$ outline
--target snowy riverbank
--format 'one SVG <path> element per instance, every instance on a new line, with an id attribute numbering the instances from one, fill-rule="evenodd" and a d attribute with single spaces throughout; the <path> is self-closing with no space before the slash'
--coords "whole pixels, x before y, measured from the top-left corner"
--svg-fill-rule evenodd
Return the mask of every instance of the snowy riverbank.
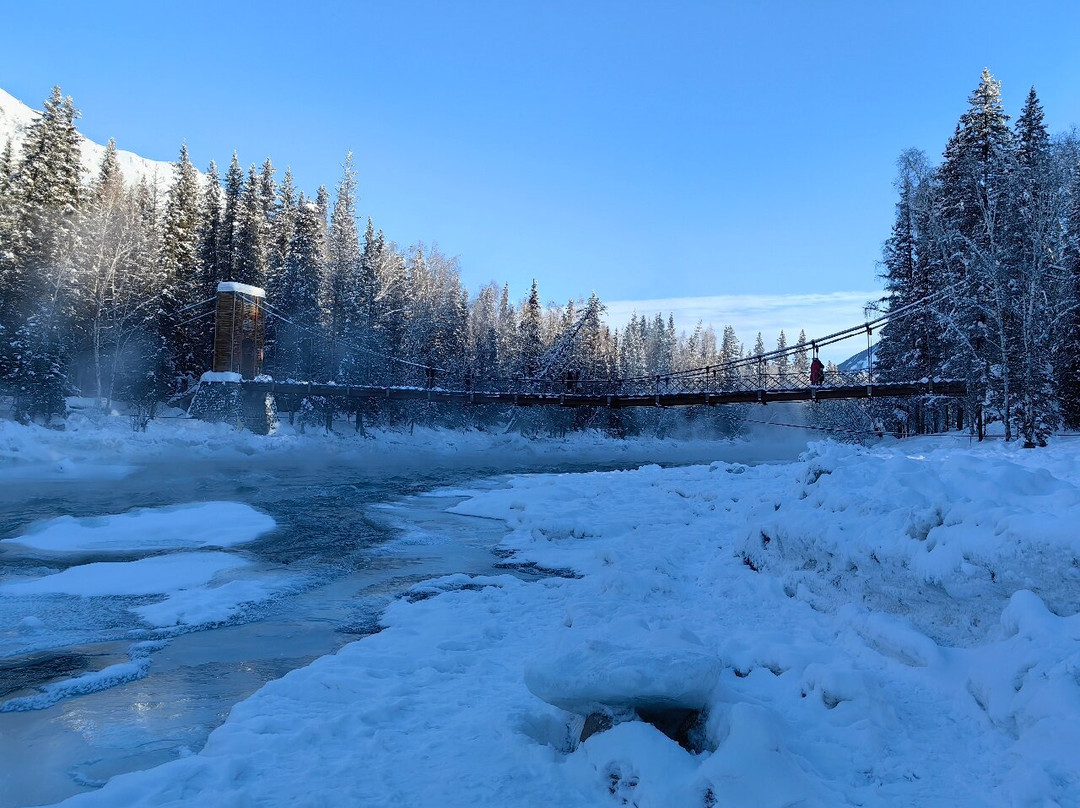
<path id="1" fill-rule="evenodd" d="M 722 462 L 686 468 L 518 477 L 504 488 L 470 493 L 454 512 L 508 523 L 502 550 L 512 562 L 568 571 L 579 577 L 451 576 L 421 584 L 386 610 L 383 630 L 273 682 L 236 707 L 201 752 L 146 771 L 116 777 L 101 790 L 73 798 L 70 805 L 593 805 L 686 806 L 875 805 L 1080 805 L 1080 616 L 1080 471 L 1074 443 L 1060 441 L 1043 451 L 927 439 L 868 449 L 819 443 L 795 463 L 752 466 Z M 580 742 L 587 716 L 591 728 L 615 725 Z M 640 715 L 678 737 L 685 749 Z"/>

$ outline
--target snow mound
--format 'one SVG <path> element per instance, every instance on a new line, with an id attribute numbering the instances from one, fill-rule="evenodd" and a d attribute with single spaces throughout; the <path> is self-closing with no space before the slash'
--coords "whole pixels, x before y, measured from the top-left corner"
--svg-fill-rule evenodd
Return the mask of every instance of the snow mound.
<path id="1" fill-rule="evenodd" d="M 53 553 L 149 551 L 214 547 L 229 547 L 250 542 L 276 526 L 273 518 L 245 504 L 230 502 L 203 502 L 149 509 L 136 509 L 123 514 L 84 518 L 65 516 L 50 520 L 37 526 L 30 532 L 17 537 L 0 541 L 0 545 L 15 545 Z"/>
<path id="2" fill-rule="evenodd" d="M 524 682 L 533 695 L 565 710 L 583 715 L 606 708 L 652 709 L 681 708 L 699 710 L 705 706 L 719 679 L 722 666 L 719 660 L 705 649 L 687 642 L 665 641 L 649 632 L 640 634 L 632 646 L 597 639 L 585 640 L 554 657 L 536 659 L 525 665 Z"/>

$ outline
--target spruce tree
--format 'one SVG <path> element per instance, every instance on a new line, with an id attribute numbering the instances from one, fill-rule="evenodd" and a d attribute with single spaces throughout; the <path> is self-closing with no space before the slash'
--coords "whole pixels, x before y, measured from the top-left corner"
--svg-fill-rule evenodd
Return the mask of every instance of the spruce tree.
<path id="1" fill-rule="evenodd" d="M 9 197 L 14 200 L 14 259 L 0 266 L 0 340 L 0 370 L 18 388 L 23 389 L 34 378 L 44 401 L 57 401 L 67 392 L 62 341 L 69 336 L 63 328 L 74 317 L 75 277 L 82 193 L 79 137 L 74 124 L 79 114 L 70 97 L 63 97 L 59 87 L 54 87 L 41 115 L 27 131 Z"/>
<path id="2" fill-rule="evenodd" d="M 164 279 L 161 295 L 161 335 L 172 354 L 170 365 L 183 387 L 193 384 L 202 372 L 210 369 L 212 323 L 204 318 L 184 325 L 185 320 L 202 313 L 186 309 L 202 300 L 205 290 L 202 283 L 205 274 L 201 265 L 201 231 L 204 219 L 198 174 L 190 160 L 184 143 L 175 167 L 176 177 L 168 195 L 162 234 L 160 264 Z"/>
<path id="3" fill-rule="evenodd" d="M 940 244 L 942 285 L 951 291 L 951 304 L 942 319 L 950 342 L 945 370 L 967 379 L 970 408 L 977 408 L 985 399 L 1004 421 L 1006 438 L 1010 439 L 1014 380 L 1012 336 L 1015 332 L 1010 297 L 1013 278 L 1008 231 L 1011 179 L 1015 162 L 1014 139 L 1002 104 L 999 82 L 985 69 L 948 146 L 940 173 L 940 215 L 942 230 Z"/>
<path id="4" fill-rule="evenodd" d="M 339 182 L 329 228 L 326 297 L 325 307 L 328 327 L 334 350 L 339 358 L 344 358 L 339 345 L 355 340 L 362 341 L 363 337 L 357 333 L 359 315 L 356 306 L 361 297 L 360 282 L 361 260 L 356 221 L 357 179 L 351 151 L 345 158 L 342 177 Z"/>
<path id="5" fill-rule="evenodd" d="M 243 241 L 243 212 L 244 176 L 238 160 L 238 155 L 234 151 L 230 165 L 225 177 L 224 196 L 224 206 L 220 239 L 219 243 L 220 251 L 217 266 L 223 275 L 219 280 L 228 281 L 239 281 L 242 262 L 240 258 Z"/>
<path id="6" fill-rule="evenodd" d="M 787 386 L 786 377 L 788 373 L 789 363 L 789 357 L 785 354 L 781 354 L 775 361 L 776 371 L 778 375 L 781 386 Z M 782 329 L 779 334 L 776 347 L 777 351 L 786 351 L 787 347 L 787 341 L 785 333 Z"/>
<path id="7" fill-rule="evenodd" d="M 320 281 L 324 251 L 324 230 L 320 209 L 315 203 L 307 201 L 301 192 L 297 201 L 295 227 L 288 248 L 277 295 L 272 305 L 288 320 L 275 322 L 275 342 L 268 363 L 269 371 L 278 378 L 307 380 L 325 378 L 325 342 L 320 336 Z"/>
<path id="8" fill-rule="evenodd" d="M 266 288 L 269 296 L 273 297 L 277 295 L 289 246 L 296 228 L 297 212 L 297 193 L 290 169 L 286 169 L 282 183 L 277 192 L 276 208 L 272 217 L 271 237 L 268 242 L 268 274 Z"/>
<path id="9" fill-rule="evenodd" d="M 221 263 L 223 255 L 222 243 L 223 239 L 223 198 L 220 178 L 216 163 L 211 161 L 206 172 L 200 231 L 200 264 L 203 274 L 200 280 L 200 287 L 207 297 L 215 293 L 217 283 L 226 280 L 229 272 Z"/>
<path id="10" fill-rule="evenodd" d="M 1008 416 L 1015 419 L 1026 446 L 1044 445 L 1048 434 L 1061 423 L 1060 383 L 1069 363 L 1066 352 L 1054 350 L 1071 337 L 1074 318 L 1067 275 L 1062 270 L 1060 258 L 1066 251 L 1067 239 L 1063 226 L 1068 214 L 1066 197 L 1060 192 L 1061 180 L 1053 176 L 1049 138 L 1043 119 L 1043 110 L 1032 87 L 1016 127 L 1017 154 L 1012 227 L 1013 233 L 1015 271 L 1010 279 L 1010 302 L 1013 308 L 1012 325 L 1019 333 L 1014 341 L 1015 404 Z"/>
<path id="11" fill-rule="evenodd" d="M 542 308 L 538 292 L 537 280 L 533 278 L 529 295 L 521 307 L 518 329 L 518 338 L 520 349 L 518 372 L 524 379 L 531 379 L 535 377 L 539 369 L 539 361 L 543 351 L 541 328 Z"/>
<path id="12" fill-rule="evenodd" d="M 768 373 L 768 364 L 764 357 L 765 350 L 763 338 L 761 332 L 758 331 L 756 339 L 753 353 L 757 360 L 753 373 L 756 385 L 760 388 L 765 388 Z"/>
<path id="13" fill-rule="evenodd" d="M 798 377 L 800 384 L 805 384 L 808 380 L 810 362 L 807 350 L 807 338 L 804 330 L 801 329 L 796 344 L 797 348 L 792 365 L 792 372 Z"/>
<path id="14" fill-rule="evenodd" d="M 234 258 L 233 269 L 235 281 L 260 287 L 265 286 L 267 266 L 267 247 L 266 242 L 267 226 L 259 176 L 253 163 L 249 168 L 247 180 L 242 191 L 240 207 L 235 227 Z"/>
<path id="15" fill-rule="evenodd" d="M 719 358 L 723 365 L 723 372 L 722 381 L 725 389 L 734 389 L 738 379 L 738 369 L 732 365 L 740 356 L 740 344 L 733 326 L 727 325 L 723 328 Z M 763 343 L 761 347 L 763 353 L 764 348 Z"/>

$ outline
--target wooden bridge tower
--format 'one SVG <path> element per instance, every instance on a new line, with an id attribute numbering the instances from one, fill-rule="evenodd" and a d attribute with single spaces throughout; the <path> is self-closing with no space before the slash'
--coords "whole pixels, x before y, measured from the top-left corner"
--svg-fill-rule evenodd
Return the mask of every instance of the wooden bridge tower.
<path id="1" fill-rule="evenodd" d="M 253 379 L 261 375 L 264 352 L 265 320 L 262 304 L 266 295 L 264 289 L 235 282 L 218 283 L 216 307 L 213 364 L 213 372 L 238 372 L 243 379 Z"/>

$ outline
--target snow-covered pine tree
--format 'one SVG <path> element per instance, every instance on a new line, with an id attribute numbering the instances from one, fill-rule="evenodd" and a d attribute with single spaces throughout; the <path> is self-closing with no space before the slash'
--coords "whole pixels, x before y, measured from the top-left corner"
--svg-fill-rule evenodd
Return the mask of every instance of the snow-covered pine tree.
<path id="1" fill-rule="evenodd" d="M 243 241 L 244 175 L 239 163 L 237 153 L 234 151 L 230 165 L 226 173 L 224 187 L 224 205 L 219 243 L 220 251 L 217 266 L 221 275 L 220 281 L 240 281 L 240 255 Z"/>
<path id="2" fill-rule="evenodd" d="M 808 344 L 805 330 L 801 329 L 796 343 L 797 349 L 794 355 L 791 370 L 798 378 L 798 383 L 803 384 L 808 383 L 809 368 L 810 362 L 807 347 Z"/>
<path id="3" fill-rule="evenodd" d="M 325 231 L 321 210 L 317 204 L 307 201 L 301 192 L 297 201 L 295 227 L 287 252 L 277 295 L 272 304 L 289 322 L 275 321 L 276 341 L 266 363 L 271 375 L 284 379 L 307 380 L 325 378 L 327 354 L 321 334 L 320 300 Z"/>
<path id="4" fill-rule="evenodd" d="M 534 378 L 539 368 L 539 360 L 544 348 L 541 338 L 541 328 L 542 308 L 538 292 L 537 282 L 534 277 L 528 298 L 522 303 L 518 328 L 519 361 L 517 372 L 520 376 L 526 379 Z"/>
<path id="5" fill-rule="evenodd" d="M 957 295 L 949 294 L 943 299 L 931 300 L 931 295 L 942 292 L 947 279 L 942 256 L 948 255 L 941 233 L 937 181 L 922 152 L 913 149 L 903 152 L 898 160 L 898 175 L 895 184 L 899 194 L 892 234 L 883 247 L 883 278 L 886 292 L 881 305 L 885 313 L 896 312 L 909 306 L 915 306 L 885 325 L 874 353 L 875 375 L 888 382 L 937 376 L 955 348 L 947 347 L 942 337 L 943 322 L 948 322 L 957 304 Z M 934 422 L 933 414 L 945 406 L 934 396 L 925 400 L 907 399 L 895 403 L 894 413 L 904 425 L 901 431 L 918 431 Z"/>
<path id="6" fill-rule="evenodd" d="M 16 228 L 16 201 L 14 188 L 15 170 L 14 150 L 11 139 L 7 138 L 4 148 L 0 153 L 0 278 L 5 276 L 7 269 L 16 258 L 15 248 Z"/>
<path id="7" fill-rule="evenodd" d="M 498 336 L 498 352 L 499 358 L 498 375 L 502 378 L 511 378 L 519 365 L 517 335 L 518 331 L 516 310 L 510 301 L 509 285 L 504 283 L 499 298 L 497 322 Z"/>
<path id="8" fill-rule="evenodd" d="M 171 354 L 171 366 L 177 375 L 176 390 L 188 389 L 210 366 L 213 324 L 210 318 L 187 320 L 205 312 L 186 309 L 204 299 L 205 289 L 202 283 L 205 273 L 201 265 L 201 232 L 204 218 L 198 174 L 189 158 L 187 147 L 183 143 L 175 169 L 175 180 L 168 193 L 161 242 L 160 267 L 164 277 L 164 284 L 160 291 L 161 335 Z"/>
<path id="9" fill-rule="evenodd" d="M 20 288 L 21 271 L 18 246 L 20 240 L 18 228 L 19 209 L 15 186 L 15 174 L 16 168 L 12 143 L 9 137 L 0 158 L 0 379 L 4 376 L 11 358 L 8 348 L 12 335 L 9 329 L 19 321 L 14 304 L 17 292 Z"/>
<path id="10" fill-rule="evenodd" d="M 785 353 L 776 358 L 775 363 L 776 372 L 779 378 L 780 385 L 785 387 L 790 385 L 787 379 L 789 368 L 789 358 Z M 784 330 L 781 330 L 778 336 L 776 351 L 786 351 L 788 346 L 786 336 Z"/>
<path id="11" fill-rule="evenodd" d="M 234 245 L 234 280 L 260 287 L 265 286 L 267 267 L 267 226 L 261 181 L 254 164 L 250 164 L 242 195 L 236 230 L 237 240 Z"/>
<path id="12" fill-rule="evenodd" d="M 54 87 L 41 116 L 28 129 L 8 199 L 13 200 L 15 226 L 12 252 L 15 258 L 1 266 L 0 286 L 0 371 L 17 386 L 24 384 L 29 373 L 42 385 L 55 385 L 55 389 L 40 391 L 47 401 L 66 393 L 64 342 L 71 339 L 67 327 L 73 317 L 75 266 L 80 223 L 81 183 L 80 152 L 75 122 L 79 114 L 70 96 L 64 98 L 59 87 Z M 45 373 L 39 359 L 50 367 L 57 362 L 57 372 Z"/>
<path id="13" fill-rule="evenodd" d="M 328 255 L 324 305 L 326 324 L 331 342 L 331 352 L 336 362 L 345 358 L 345 344 L 352 341 L 354 324 L 358 319 L 357 304 L 360 282 L 360 251 L 356 220 L 357 178 L 353 163 L 353 155 L 349 151 L 342 166 L 343 170 L 330 220 L 329 236 L 327 241 Z M 359 357 L 350 357 L 350 364 L 355 366 L 360 361 Z"/>
<path id="14" fill-rule="evenodd" d="M 499 354 L 498 304 L 499 288 L 495 283 L 490 283 L 480 289 L 470 308 L 469 315 L 469 379 L 475 389 L 482 389 L 486 383 L 498 378 Z"/>
<path id="15" fill-rule="evenodd" d="M 1011 411 L 1013 404 L 1013 323 L 1010 302 L 1013 266 L 1010 256 L 1012 245 L 1008 235 L 1011 177 L 1015 164 L 1014 139 L 1001 101 L 1000 84 L 986 68 L 946 149 L 944 162 L 939 171 L 941 237 L 940 252 L 942 285 L 952 291 L 952 301 L 943 319 L 950 345 L 946 369 L 967 379 L 970 406 L 987 404 L 1003 418 L 1007 440 L 1011 437 Z"/>
<path id="16" fill-rule="evenodd" d="M 753 354 L 757 359 L 754 366 L 753 375 L 754 382 L 760 389 L 765 387 L 768 374 L 768 363 L 764 358 L 765 348 L 762 333 L 758 331 L 755 343 Z"/>
<path id="17" fill-rule="evenodd" d="M 277 190 L 276 207 L 268 218 L 272 223 L 268 245 L 268 271 L 266 285 L 267 294 L 272 300 L 277 296 L 288 250 L 296 227 L 297 213 L 297 192 L 291 171 L 287 168 L 280 186 Z"/>
<path id="18" fill-rule="evenodd" d="M 739 370 L 731 365 L 740 357 L 740 344 L 733 326 L 727 324 L 723 330 L 719 358 L 723 366 L 722 384 L 725 389 L 734 389 L 739 377 Z M 763 353 L 764 347 L 762 342 L 761 350 Z"/>
<path id="19" fill-rule="evenodd" d="M 1080 171 L 1073 171 L 1063 183 L 1066 200 L 1066 240 L 1062 260 L 1066 285 L 1064 296 L 1073 311 L 1067 321 L 1067 327 L 1059 334 L 1060 340 L 1058 347 L 1058 388 L 1060 392 L 1064 422 L 1071 429 L 1080 429 Z M 1080 164 L 1080 160 L 1073 160 L 1073 164 Z"/>
<path id="20" fill-rule="evenodd" d="M 223 197 L 220 177 L 216 163 L 211 160 L 206 172 L 202 210 L 202 218 L 199 231 L 200 245 L 200 254 L 199 263 L 203 274 L 199 282 L 200 288 L 205 297 L 215 293 L 217 283 L 226 280 L 231 270 L 222 265 L 222 243 L 225 238 L 223 216 Z"/>
<path id="21" fill-rule="evenodd" d="M 1035 89 L 1031 89 L 1016 125 L 1017 159 L 1014 213 L 1015 275 L 1010 282 L 1010 303 L 1014 309 L 1012 321 L 1019 330 L 1018 339 L 1014 340 L 1015 404 L 1009 416 L 1015 419 L 1026 446 L 1044 445 L 1050 432 L 1061 423 L 1058 382 L 1063 363 L 1054 349 L 1066 338 L 1073 320 L 1068 277 L 1059 259 L 1066 251 L 1067 236 L 1064 227 L 1068 215 L 1067 198 L 1063 191 L 1065 177 L 1056 172 L 1042 110 Z"/>
<path id="22" fill-rule="evenodd" d="M 620 348 L 621 365 L 619 373 L 620 378 L 632 379 L 643 377 L 647 374 L 646 357 L 646 348 L 644 331 L 645 317 L 639 318 L 636 312 L 634 312 L 623 333 Z"/>

